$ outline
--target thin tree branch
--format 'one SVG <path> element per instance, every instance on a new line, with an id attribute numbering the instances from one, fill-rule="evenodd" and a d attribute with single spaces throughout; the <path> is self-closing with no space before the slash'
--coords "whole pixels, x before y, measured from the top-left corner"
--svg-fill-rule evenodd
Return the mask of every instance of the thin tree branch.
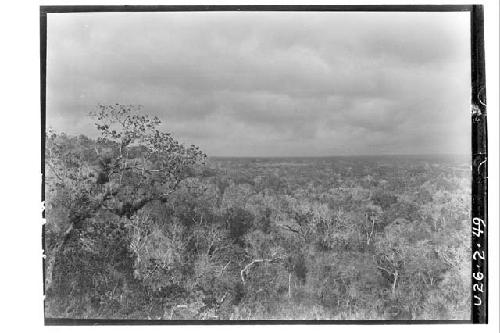
<path id="1" fill-rule="evenodd" d="M 386 269 L 380 266 L 376 266 L 377 268 L 386 272 L 390 275 L 391 275 L 395 274 Z"/>
<path id="2" fill-rule="evenodd" d="M 258 263 L 262 263 L 264 262 L 269 263 L 273 263 L 283 259 L 281 258 L 275 258 L 271 259 L 255 259 L 244 267 L 240 272 L 241 279 L 244 284 L 246 282 L 245 277 L 247 276 L 248 272 L 252 266 Z"/>
<path id="3" fill-rule="evenodd" d="M 300 234 L 300 232 L 298 230 L 294 229 L 287 225 L 278 225 L 283 228 L 284 228 L 284 229 L 295 233 Z"/>

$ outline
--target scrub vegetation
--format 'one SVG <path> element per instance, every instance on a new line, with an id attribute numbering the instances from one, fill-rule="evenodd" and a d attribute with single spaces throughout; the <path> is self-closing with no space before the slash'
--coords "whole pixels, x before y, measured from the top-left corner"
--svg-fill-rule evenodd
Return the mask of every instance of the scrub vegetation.
<path id="1" fill-rule="evenodd" d="M 470 240 L 469 236 L 470 182 L 469 159 L 456 156 L 390 156 L 290 158 L 219 158 L 206 156 L 198 147 L 181 144 L 171 134 L 161 130 L 159 118 L 145 116 L 134 106 L 118 105 L 100 105 L 92 116 L 99 134 L 96 139 L 47 131 L 45 161 L 46 165 L 45 286 L 45 309 L 47 318 L 218 320 L 279 319 L 468 319 L 470 304 Z"/>

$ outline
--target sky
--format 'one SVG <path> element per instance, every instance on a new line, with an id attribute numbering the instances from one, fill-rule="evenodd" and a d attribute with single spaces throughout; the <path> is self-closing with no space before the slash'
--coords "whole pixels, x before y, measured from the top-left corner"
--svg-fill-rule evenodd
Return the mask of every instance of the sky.
<path id="1" fill-rule="evenodd" d="M 97 134 L 88 115 L 99 104 L 140 104 L 144 113 L 158 116 L 162 121 L 162 128 L 187 145 L 197 145 L 210 156 L 310 156 L 408 154 L 470 154 L 470 38 L 468 13 L 300 12 L 187 12 L 183 13 L 78 13 L 48 14 L 47 53 L 47 126 L 71 134 L 84 134 L 94 138 Z"/>

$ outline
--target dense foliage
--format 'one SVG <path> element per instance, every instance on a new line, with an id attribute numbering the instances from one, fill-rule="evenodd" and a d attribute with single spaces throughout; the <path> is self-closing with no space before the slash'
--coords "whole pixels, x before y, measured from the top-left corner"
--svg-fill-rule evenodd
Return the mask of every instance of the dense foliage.
<path id="1" fill-rule="evenodd" d="M 93 116 L 100 134 L 99 138 L 76 137 L 49 132 L 46 139 L 46 225 L 45 230 L 46 316 L 54 318 L 161 319 L 467 319 L 469 315 L 469 227 L 470 183 L 467 160 L 455 158 L 415 157 L 250 158 L 208 158 L 195 146 L 186 147 L 161 130 L 159 119 L 138 115 L 133 106 L 101 106 Z"/>

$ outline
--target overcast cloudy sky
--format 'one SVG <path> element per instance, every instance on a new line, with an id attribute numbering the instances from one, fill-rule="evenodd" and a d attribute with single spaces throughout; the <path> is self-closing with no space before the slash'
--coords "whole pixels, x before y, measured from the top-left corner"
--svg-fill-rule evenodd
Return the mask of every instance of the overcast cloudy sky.
<path id="1" fill-rule="evenodd" d="M 198 145 L 210 156 L 281 156 L 383 154 L 470 153 L 470 62 L 468 13 L 442 13 L 226 12 L 185 13 L 93 13 L 48 15 L 47 94 L 47 125 L 72 134 L 96 135 L 87 115 L 98 103 L 111 104 L 117 103 L 142 105 L 144 112 L 160 116 L 166 128 L 184 143 Z"/>

